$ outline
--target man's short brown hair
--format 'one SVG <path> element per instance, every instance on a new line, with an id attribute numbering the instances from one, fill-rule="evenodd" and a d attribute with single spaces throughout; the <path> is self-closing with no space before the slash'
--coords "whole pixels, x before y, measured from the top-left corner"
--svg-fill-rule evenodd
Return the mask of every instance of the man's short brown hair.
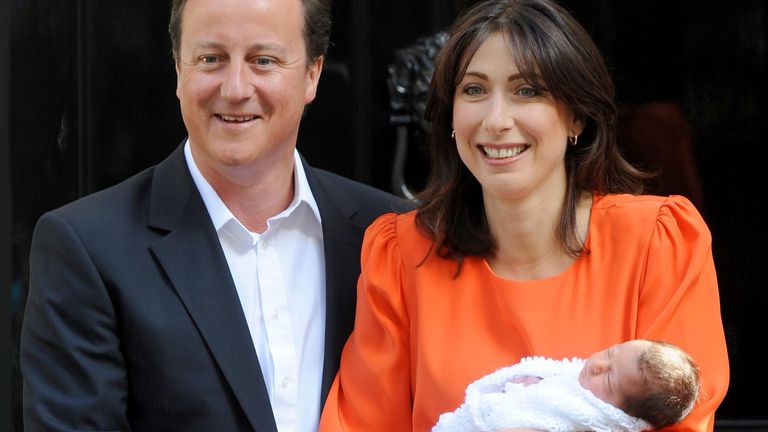
<path id="1" fill-rule="evenodd" d="M 331 0 L 301 0 L 304 8 L 303 33 L 308 65 L 314 60 L 326 54 L 329 43 L 331 23 Z M 172 46 L 172 52 L 174 59 L 178 64 L 181 39 L 181 25 L 183 10 L 188 0 L 173 0 L 168 29 Z"/>

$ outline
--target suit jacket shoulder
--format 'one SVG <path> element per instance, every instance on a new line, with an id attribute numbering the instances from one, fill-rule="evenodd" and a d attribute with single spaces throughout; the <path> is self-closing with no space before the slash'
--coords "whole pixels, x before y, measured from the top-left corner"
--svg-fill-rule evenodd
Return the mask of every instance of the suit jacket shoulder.
<path id="1" fill-rule="evenodd" d="M 390 212 L 403 213 L 415 208 L 415 204 L 394 195 L 373 187 L 318 168 L 310 168 L 309 180 L 311 186 L 314 180 L 317 188 L 313 188 L 313 192 L 320 188 L 319 194 L 326 194 L 326 197 L 332 199 L 339 208 L 345 209 L 351 213 L 355 213 L 355 220 L 365 227 L 381 214 Z"/>

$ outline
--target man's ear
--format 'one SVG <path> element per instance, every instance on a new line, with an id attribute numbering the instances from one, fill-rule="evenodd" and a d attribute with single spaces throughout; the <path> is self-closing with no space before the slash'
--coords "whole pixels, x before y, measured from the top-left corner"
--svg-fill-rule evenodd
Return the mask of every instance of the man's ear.
<path id="1" fill-rule="evenodd" d="M 307 76 L 308 80 L 306 89 L 305 94 L 305 104 L 309 104 L 311 102 L 315 99 L 320 76 L 321 74 L 324 61 L 324 56 L 319 56 L 310 64 L 307 72 Z"/>
<path id="2" fill-rule="evenodd" d="M 175 70 L 177 78 L 176 92 L 177 98 L 180 98 L 181 89 L 180 70 L 180 65 L 178 60 L 177 59 L 175 55 L 174 58 Z"/>

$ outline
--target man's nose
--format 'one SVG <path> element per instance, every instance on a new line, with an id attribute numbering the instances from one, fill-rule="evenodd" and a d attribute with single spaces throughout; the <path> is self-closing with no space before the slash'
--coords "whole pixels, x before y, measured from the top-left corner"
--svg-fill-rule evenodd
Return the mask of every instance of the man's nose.
<path id="1" fill-rule="evenodd" d="M 248 65 L 242 61 L 232 61 L 228 66 L 221 87 L 221 96 L 230 101 L 238 101 L 250 97 L 253 91 L 253 86 L 250 80 L 251 71 Z"/>

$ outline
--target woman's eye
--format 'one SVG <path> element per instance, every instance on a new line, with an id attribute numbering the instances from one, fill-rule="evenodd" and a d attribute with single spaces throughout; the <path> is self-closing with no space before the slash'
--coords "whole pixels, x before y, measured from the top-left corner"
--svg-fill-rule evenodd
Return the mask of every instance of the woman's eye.
<path id="1" fill-rule="evenodd" d="M 518 94 L 523 97 L 529 98 L 532 97 L 539 95 L 539 92 L 535 89 L 531 87 L 523 87 L 518 90 Z"/>
<path id="2" fill-rule="evenodd" d="M 463 92 L 468 95 L 471 96 L 477 96 L 483 94 L 483 91 L 481 87 L 477 86 L 468 86 L 464 88 Z"/>

